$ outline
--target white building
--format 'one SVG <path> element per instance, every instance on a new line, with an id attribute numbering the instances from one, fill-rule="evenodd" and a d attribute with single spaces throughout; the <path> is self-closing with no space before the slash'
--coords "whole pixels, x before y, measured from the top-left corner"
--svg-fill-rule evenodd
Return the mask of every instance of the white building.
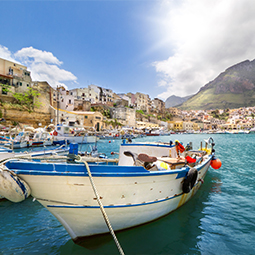
<path id="1" fill-rule="evenodd" d="M 53 96 L 54 101 L 59 102 L 58 108 L 69 111 L 73 111 L 74 109 L 74 98 L 73 94 L 70 94 L 68 90 L 67 90 L 63 87 L 58 87 L 57 90 L 54 91 Z"/>
<path id="2" fill-rule="evenodd" d="M 86 101 L 90 101 L 91 103 L 95 103 L 99 101 L 99 94 L 98 90 L 96 90 L 92 87 L 89 86 L 88 88 L 78 88 L 70 90 L 70 93 L 72 93 L 75 99 Z"/>

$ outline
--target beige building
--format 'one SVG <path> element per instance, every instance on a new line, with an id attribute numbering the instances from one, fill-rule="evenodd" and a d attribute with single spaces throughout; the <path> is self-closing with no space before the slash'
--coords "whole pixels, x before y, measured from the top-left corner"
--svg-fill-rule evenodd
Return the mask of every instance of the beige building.
<path id="1" fill-rule="evenodd" d="M 0 58 L 0 83 L 5 85 L 9 85 L 11 86 L 10 90 L 12 93 L 17 92 L 17 93 L 21 93 L 27 90 L 31 85 L 32 80 L 31 79 L 30 73 L 25 66 L 11 61 Z M 9 94 L 4 91 L 1 87 L 1 94 L 7 95 Z"/>
<path id="2" fill-rule="evenodd" d="M 172 108 L 167 108 L 166 111 L 174 116 L 178 115 L 179 114 L 179 110 L 177 108 L 171 107 Z"/>
<path id="3" fill-rule="evenodd" d="M 157 113 L 164 113 L 165 111 L 165 102 L 163 100 L 156 98 L 155 97 L 152 101 L 152 108 L 153 108 L 155 109 Z"/>
<path id="4" fill-rule="evenodd" d="M 92 112 L 88 111 L 88 112 L 68 111 L 62 109 L 58 109 L 51 107 L 54 112 L 54 124 L 61 124 L 73 126 L 78 125 L 76 126 L 81 126 L 85 128 L 93 128 L 98 131 L 102 130 L 105 126 L 105 122 L 106 118 L 99 112 Z"/>
<path id="5" fill-rule="evenodd" d="M 142 129 L 145 128 L 149 129 L 152 128 L 159 128 L 159 125 L 155 123 L 148 122 L 136 121 L 136 128 Z"/>
<path id="6" fill-rule="evenodd" d="M 81 99 L 74 99 L 74 111 L 90 111 L 91 107 L 91 102 L 89 101 L 85 101 Z"/>
<path id="7" fill-rule="evenodd" d="M 144 112 L 148 113 L 149 111 L 150 100 L 149 95 L 138 92 L 135 94 L 136 100 L 136 109 L 138 110 L 142 110 Z"/>
<path id="8" fill-rule="evenodd" d="M 183 124 L 183 130 L 186 131 L 193 130 L 194 129 L 193 126 L 193 122 L 189 121 L 184 121 Z"/>
<path id="9" fill-rule="evenodd" d="M 111 117 L 114 119 L 118 119 L 116 120 L 122 124 L 122 125 L 130 127 L 135 127 L 136 122 L 135 121 L 136 117 L 136 113 L 135 109 L 130 108 L 126 107 L 120 106 L 121 107 L 111 108 Z"/>
<path id="10" fill-rule="evenodd" d="M 193 122 L 193 130 L 195 131 L 199 131 L 197 130 L 201 129 L 198 123 Z"/>
<path id="11" fill-rule="evenodd" d="M 174 130 L 174 123 L 171 121 L 166 122 L 168 123 L 168 129 L 170 130 Z"/>
<path id="12" fill-rule="evenodd" d="M 106 117 L 105 117 L 99 112 L 79 112 L 77 113 L 84 116 L 84 127 L 91 127 L 95 129 L 97 131 L 99 131 L 105 128 L 105 123 Z"/>

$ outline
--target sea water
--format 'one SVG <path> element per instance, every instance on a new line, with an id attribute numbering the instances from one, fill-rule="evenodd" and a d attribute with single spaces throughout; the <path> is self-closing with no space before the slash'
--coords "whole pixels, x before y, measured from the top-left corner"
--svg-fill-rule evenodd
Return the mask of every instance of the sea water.
<path id="1" fill-rule="evenodd" d="M 178 140 L 186 144 L 192 141 L 194 149 L 198 149 L 201 141 L 212 135 L 215 142 L 216 155 L 222 162 L 222 166 L 219 170 L 209 169 L 204 182 L 197 194 L 187 203 L 179 209 L 168 215 L 150 223 L 130 229 L 115 233 L 125 254 L 234 254 L 255 254 L 255 179 L 254 175 L 255 169 L 255 134 L 219 134 L 209 135 L 205 134 L 177 135 L 140 138 L 136 141 L 159 141 L 166 142 Z M 20 203 L 13 203 L 6 200 L 0 201 L 0 254 L 118 254 L 118 250 L 110 234 L 99 237 L 93 237 L 80 245 L 74 244 L 70 237 L 60 223 L 44 208 L 37 201 L 33 202 L 30 198 Z M 121 141 L 117 140 L 113 141 L 101 140 L 97 143 L 99 152 L 106 153 L 109 158 L 112 151 L 118 152 Z M 84 145 L 79 149 L 89 150 L 89 145 Z"/>

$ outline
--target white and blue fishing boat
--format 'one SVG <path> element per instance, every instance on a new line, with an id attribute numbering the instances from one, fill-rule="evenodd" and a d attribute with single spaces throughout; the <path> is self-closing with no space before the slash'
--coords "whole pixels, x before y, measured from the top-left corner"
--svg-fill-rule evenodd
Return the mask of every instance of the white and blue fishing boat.
<path id="1" fill-rule="evenodd" d="M 29 142 L 29 146 L 35 147 L 44 146 L 49 146 L 53 144 L 53 138 L 51 134 L 46 131 L 38 131 L 40 132 L 36 132 L 33 137 Z"/>
<path id="2" fill-rule="evenodd" d="M 206 143 L 206 147 L 196 151 L 183 151 L 176 145 L 157 143 L 124 143 L 120 146 L 119 159 L 99 159 L 74 156 L 69 158 L 68 162 L 63 162 L 44 160 L 38 161 L 13 159 L 6 162 L 1 167 L 0 173 L 6 173 L 15 175 L 15 181 L 20 188 L 20 200 L 24 199 L 30 194 L 55 216 L 65 228 L 73 240 L 77 242 L 85 237 L 110 232 L 111 228 L 115 231 L 132 227 L 152 221 L 175 210 L 187 202 L 199 189 L 211 164 L 215 160 L 212 137 Z M 4 195 L 5 191 L 1 184 L 0 178 L 0 195 Z M 9 192 L 17 193 L 17 188 Z M 78 151 L 78 147 L 74 150 Z"/>
<path id="3" fill-rule="evenodd" d="M 10 139 L 9 142 L 8 142 L 3 145 L 12 149 L 18 149 L 22 148 L 29 147 L 29 143 L 31 134 L 31 132 L 25 131 L 20 131 L 15 137 Z"/>
<path id="4" fill-rule="evenodd" d="M 54 142 L 55 141 L 59 141 L 63 142 L 64 141 L 68 143 L 76 143 L 80 144 L 95 143 L 98 139 L 95 134 L 87 131 L 82 128 L 77 128 L 73 126 L 62 125 L 61 123 L 61 125 L 57 125 L 55 130 L 52 133 Z"/>

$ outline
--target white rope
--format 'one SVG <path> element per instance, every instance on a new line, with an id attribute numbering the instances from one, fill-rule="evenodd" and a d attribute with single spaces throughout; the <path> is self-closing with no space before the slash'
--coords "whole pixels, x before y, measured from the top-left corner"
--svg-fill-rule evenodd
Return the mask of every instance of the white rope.
<path id="1" fill-rule="evenodd" d="M 88 163 L 86 161 L 82 161 L 85 165 L 89 176 L 92 187 L 97 199 L 97 201 L 99 205 L 105 221 L 111 234 L 112 235 L 118 249 L 120 253 L 120 254 L 124 255 L 124 253 L 121 247 L 113 230 L 107 215 L 105 211 L 102 203 L 98 194 L 96 187 L 94 183 L 90 169 Z"/>

